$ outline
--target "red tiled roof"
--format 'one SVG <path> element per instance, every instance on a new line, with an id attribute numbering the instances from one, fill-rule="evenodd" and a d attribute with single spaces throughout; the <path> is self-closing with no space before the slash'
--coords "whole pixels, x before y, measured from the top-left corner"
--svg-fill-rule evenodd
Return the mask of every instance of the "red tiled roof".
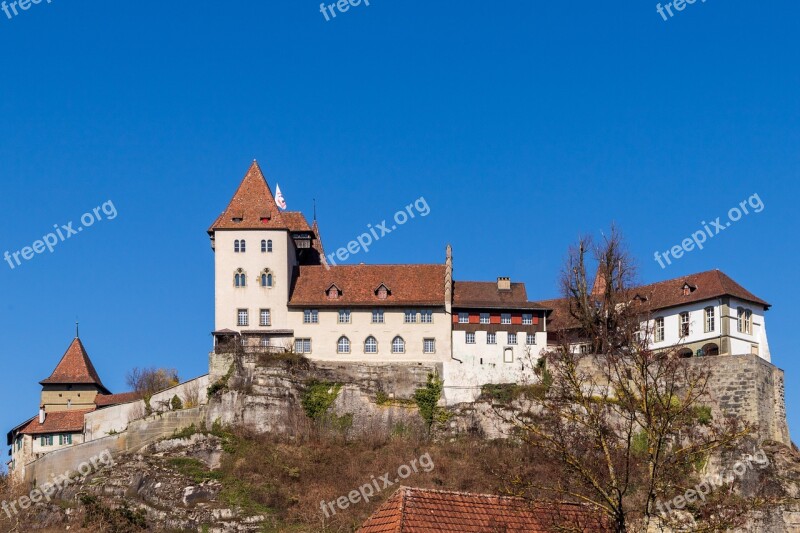
<path id="1" fill-rule="evenodd" d="M 94 402 L 97 408 L 132 402 L 142 399 L 142 394 L 137 392 L 127 392 L 123 393 L 102 395 L 97 395 Z"/>
<path id="2" fill-rule="evenodd" d="M 295 232 L 311 232 L 312 230 L 302 212 L 284 211 L 281 214 L 289 230 Z"/>
<path id="3" fill-rule="evenodd" d="M 611 531 L 605 525 L 605 520 L 591 513 L 584 507 L 568 504 L 553 504 L 549 505 L 535 504 L 519 498 L 401 487 L 366 521 L 358 531 L 364 533 L 483 533 L 491 531 L 502 531 L 506 533 L 549 533 L 557 530 L 558 525 L 568 525 L 586 532 Z"/>
<path id="4" fill-rule="evenodd" d="M 320 306 L 367 305 L 380 307 L 417 305 L 424 306 L 444 306 L 445 265 L 423 265 L 344 265 L 327 268 L 320 265 L 299 267 L 289 303 L 290 306 Z M 374 290 L 384 283 L 391 291 L 388 297 L 382 300 L 377 297 Z M 328 299 L 327 291 L 333 284 L 342 292 L 338 299 Z"/>
<path id="5" fill-rule="evenodd" d="M 254 161 L 225 210 L 216 220 L 209 229 L 209 233 L 219 229 L 290 229 L 276 203 L 273 194 L 258 164 Z M 241 222 L 235 222 L 233 218 L 241 218 Z M 290 219 L 297 221 L 293 215 L 289 215 Z"/>
<path id="6" fill-rule="evenodd" d="M 524 283 L 511 283 L 511 290 L 499 290 L 496 282 L 485 282 L 455 281 L 453 287 L 453 307 L 496 308 L 541 308 L 540 304 L 528 301 Z"/>
<path id="7" fill-rule="evenodd" d="M 109 392 L 102 383 L 80 339 L 76 337 L 72 342 L 53 372 L 49 377 L 41 381 L 40 384 L 92 384 L 96 385 L 104 391 Z"/>
<path id="8" fill-rule="evenodd" d="M 32 419 L 18 430 L 17 433 L 30 435 L 56 433 L 71 432 L 82 432 L 84 427 L 84 415 L 95 409 L 85 409 L 83 410 L 77 410 L 63 411 L 47 413 L 44 424 L 39 424 L 39 417 L 37 416 Z"/>
<path id="9" fill-rule="evenodd" d="M 754 295 L 720 270 L 711 270 L 638 287 L 631 290 L 632 295 L 642 298 L 643 309 L 652 312 L 678 306 L 726 296 L 734 297 L 749 302 L 761 305 L 768 309 L 770 304 Z M 575 327 L 576 323 L 569 313 L 568 299 L 557 299 L 541 301 L 542 306 L 553 309 L 549 322 L 549 329 L 554 330 Z M 688 295 L 684 295 L 683 287 L 688 284 L 692 289 Z M 603 283 L 602 278 L 594 283 Z"/>

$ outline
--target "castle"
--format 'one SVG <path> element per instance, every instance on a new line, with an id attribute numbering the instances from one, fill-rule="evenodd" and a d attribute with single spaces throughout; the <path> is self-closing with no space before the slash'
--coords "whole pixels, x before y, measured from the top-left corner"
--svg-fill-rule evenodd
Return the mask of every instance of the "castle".
<path id="1" fill-rule="evenodd" d="M 483 385 L 520 382 L 533 378 L 534 363 L 553 341 L 548 332 L 573 328 L 565 299 L 530 301 L 524 284 L 500 276 L 494 282 L 454 280 L 452 250 L 447 246 L 443 264 L 335 265 L 327 264 L 316 219 L 310 226 L 303 213 L 281 210 L 258 164 L 254 161 L 225 209 L 208 229 L 215 260 L 215 326 L 211 358 L 236 346 L 248 352 L 293 351 L 315 361 L 346 364 L 398 364 L 432 366 L 442 371 L 445 401 L 450 405 L 477 400 Z M 760 411 L 783 412 L 782 373 L 771 365 L 764 318 L 770 306 L 717 269 L 636 288 L 638 298 L 646 302 L 653 317 L 651 346 L 655 349 L 678 348 L 683 357 L 749 355 L 749 361 L 757 360 L 770 380 L 778 372 L 780 384 L 770 383 L 775 392 Z M 141 397 L 135 393 L 111 394 L 102 383 L 77 335 L 49 378 L 43 380 L 39 414 L 8 431 L 7 444 L 11 447 L 8 468 L 13 473 L 50 452 L 124 432 L 132 421 L 144 416 Z M 164 403 L 174 396 L 199 387 L 204 404 L 208 374 L 147 399 Z M 776 431 L 788 439 L 784 416 Z M 588 350 L 589 346 L 576 339 L 575 350 Z M 603 283 L 598 277 L 595 290 Z"/>

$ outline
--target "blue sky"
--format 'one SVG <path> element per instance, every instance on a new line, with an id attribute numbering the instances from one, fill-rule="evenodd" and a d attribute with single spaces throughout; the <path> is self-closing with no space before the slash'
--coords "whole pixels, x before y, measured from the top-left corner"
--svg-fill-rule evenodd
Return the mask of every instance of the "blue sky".
<path id="1" fill-rule="evenodd" d="M 718 267 L 773 305 L 766 318 L 774 364 L 786 370 L 789 426 L 796 437 L 800 429 L 800 376 L 792 308 L 798 302 L 796 230 L 800 131 L 800 48 L 796 28 L 800 5 L 786 0 L 764 3 L 736 0 L 697 2 L 664 22 L 651 2 L 410 2 L 373 0 L 326 22 L 315 1 L 286 2 L 117 2 L 52 0 L 9 19 L 0 11 L 0 164 L 2 224 L 0 252 L 18 250 L 110 199 L 118 213 L 14 269 L 0 262 L 0 322 L 4 343 L 3 432 L 37 412 L 40 380 L 48 376 L 74 336 L 74 318 L 80 317 L 82 338 L 107 387 L 122 392 L 125 372 L 133 366 L 171 366 L 187 378 L 206 373 L 213 321 L 213 257 L 205 231 L 227 203 L 253 158 L 258 159 L 271 184 L 279 183 L 290 208 L 311 214 L 314 197 L 326 249 L 330 252 L 423 195 L 432 212 L 415 219 L 352 260 L 374 263 L 442 262 L 446 243 L 454 245 L 456 279 L 491 280 L 502 274 L 526 283 L 532 300 L 558 296 L 557 275 L 568 246 L 582 233 L 597 235 L 616 221 L 640 262 L 641 281 L 650 282 Z M 755 193 L 766 205 L 663 270 L 652 258 L 655 250 L 666 250 Z"/>

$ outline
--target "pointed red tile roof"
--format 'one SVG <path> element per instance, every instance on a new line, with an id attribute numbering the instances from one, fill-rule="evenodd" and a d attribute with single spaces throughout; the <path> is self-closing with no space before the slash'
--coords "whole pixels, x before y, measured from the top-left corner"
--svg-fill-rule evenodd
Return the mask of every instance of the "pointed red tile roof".
<path id="1" fill-rule="evenodd" d="M 559 526 L 570 526 L 580 531 L 610 531 L 604 518 L 593 513 L 585 506 L 570 504 L 535 504 L 520 498 L 446 491 L 401 487 L 361 526 L 359 533 L 480 533 L 492 531 L 502 531 L 508 533 L 547 533 L 560 530 Z"/>
<path id="2" fill-rule="evenodd" d="M 219 216 L 209 229 L 209 233 L 219 229 L 290 229 L 288 222 L 284 220 L 283 214 L 277 206 L 272 192 L 257 162 L 254 161 L 242 181 L 230 202 L 223 213 Z M 296 222 L 295 217 L 290 217 L 292 222 Z M 235 219 L 241 219 L 238 223 Z"/>
<path id="3" fill-rule="evenodd" d="M 105 394 L 110 394 L 101 381 L 80 339 L 76 337 L 70 345 L 53 372 L 51 376 L 39 382 L 43 384 L 93 384 L 98 386 Z"/>

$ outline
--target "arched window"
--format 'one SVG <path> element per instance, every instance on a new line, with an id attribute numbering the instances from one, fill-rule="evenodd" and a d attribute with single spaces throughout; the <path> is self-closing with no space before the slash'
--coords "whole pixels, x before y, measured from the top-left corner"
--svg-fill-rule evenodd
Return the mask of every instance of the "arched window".
<path id="1" fill-rule="evenodd" d="M 246 243 L 244 239 L 243 238 L 240 242 L 240 252 L 243 253 L 246 251 Z"/>
<path id="2" fill-rule="evenodd" d="M 273 274 L 268 270 L 270 269 L 265 269 L 262 273 L 260 277 L 260 282 L 262 287 L 273 287 Z"/>
<path id="3" fill-rule="evenodd" d="M 369 336 L 365 341 L 364 349 L 365 353 L 372 354 L 377 353 L 378 349 L 378 345 L 377 341 L 374 336 Z"/>
<path id="4" fill-rule="evenodd" d="M 392 344 L 392 353 L 405 353 L 405 343 L 402 337 L 398 336 L 393 339 Z"/>
<path id="5" fill-rule="evenodd" d="M 234 251 L 235 253 L 239 253 L 240 251 L 240 242 L 238 239 L 234 241 Z"/>
<path id="6" fill-rule="evenodd" d="M 273 244 L 272 240 L 268 240 L 267 243 L 267 252 L 270 252 L 270 254 L 273 250 Z"/>
<path id="7" fill-rule="evenodd" d="M 262 240 L 261 243 L 261 252 L 263 253 L 267 251 L 267 244 L 266 240 Z"/>
<path id="8" fill-rule="evenodd" d="M 246 275 L 241 268 L 236 271 L 234 278 L 235 287 L 246 287 Z"/>
<path id="9" fill-rule="evenodd" d="M 345 335 L 339 338 L 337 345 L 337 352 L 346 354 L 350 352 L 350 341 Z"/>

